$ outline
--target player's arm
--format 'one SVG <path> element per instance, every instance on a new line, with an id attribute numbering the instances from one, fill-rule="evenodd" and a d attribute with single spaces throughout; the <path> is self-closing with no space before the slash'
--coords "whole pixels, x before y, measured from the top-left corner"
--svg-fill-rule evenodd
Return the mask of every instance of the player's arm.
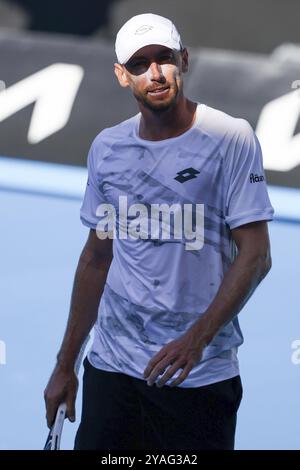
<path id="1" fill-rule="evenodd" d="M 232 230 L 232 236 L 238 248 L 238 253 L 234 261 L 225 274 L 219 289 L 214 299 L 204 314 L 192 327 L 203 340 L 207 345 L 217 333 L 221 327 L 227 323 L 239 312 L 250 297 L 258 285 L 266 275 L 271 267 L 271 262 L 270 245 L 267 222 L 263 221 L 259 221 L 243 225 Z"/>
<path id="2" fill-rule="evenodd" d="M 97 236 L 96 231 L 91 229 L 86 243 L 81 253 L 75 275 L 71 299 L 70 312 L 64 337 L 59 351 L 57 357 L 57 362 L 44 393 L 47 413 L 47 423 L 50 427 L 54 420 L 56 411 L 60 403 L 64 400 L 67 404 L 67 416 L 72 422 L 75 418 L 75 401 L 78 384 L 76 376 L 74 372 L 74 365 L 81 346 L 91 329 L 97 319 L 98 307 L 105 283 L 108 271 L 112 260 L 112 244 L 113 240 L 109 239 L 100 240 Z"/>

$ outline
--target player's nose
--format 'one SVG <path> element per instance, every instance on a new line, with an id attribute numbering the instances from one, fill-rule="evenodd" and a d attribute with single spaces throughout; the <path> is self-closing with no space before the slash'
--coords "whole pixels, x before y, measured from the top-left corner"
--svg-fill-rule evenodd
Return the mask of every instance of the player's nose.
<path id="1" fill-rule="evenodd" d="M 153 81 L 158 81 L 162 79 L 163 77 L 161 66 L 154 61 L 152 61 L 149 68 L 150 72 L 151 78 Z"/>

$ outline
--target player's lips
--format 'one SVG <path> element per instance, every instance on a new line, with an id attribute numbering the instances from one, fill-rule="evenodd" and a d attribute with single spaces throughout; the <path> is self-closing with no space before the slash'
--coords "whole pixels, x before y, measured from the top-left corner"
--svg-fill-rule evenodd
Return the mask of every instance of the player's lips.
<path id="1" fill-rule="evenodd" d="M 167 93 L 169 89 L 169 87 L 160 87 L 150 90 L 148 90 L 148 94 L 153 95 L 162 95 Z"/>

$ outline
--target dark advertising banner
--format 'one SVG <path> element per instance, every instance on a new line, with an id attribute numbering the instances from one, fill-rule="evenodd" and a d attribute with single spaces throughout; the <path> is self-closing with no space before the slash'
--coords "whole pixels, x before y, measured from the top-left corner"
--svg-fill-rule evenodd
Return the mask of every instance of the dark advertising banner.
<path id="1" fill-rule="evenodd" d="M 109 42 L 51 36 L 37 33 L 17 34 L 0 32 L 0 155 L 4 156 L 84 166 L 89 146 L 96 135 L 104 128 L 114 125 L 139 111 L 131 92 L 120 87 L 114 74 L 113 67 L 115 60 L 113 44 Z M 190 50 L 190 70 L 185 80 L 186 94 L 191 98 L 248 120 L 256 131 L 263 147 L 264 163 L 269 184 L 300 188 L 300 136 L 299 132 L 300 94 L 300 53 L 290 45 L 279 49 L 271 56 L 209 49 Z"/>

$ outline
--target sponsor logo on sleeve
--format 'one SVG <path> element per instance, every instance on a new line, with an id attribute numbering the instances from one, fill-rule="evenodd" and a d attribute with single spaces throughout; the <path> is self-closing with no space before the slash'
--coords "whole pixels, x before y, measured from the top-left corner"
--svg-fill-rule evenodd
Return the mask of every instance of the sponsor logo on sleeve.
<path id="1" fill-rule="evenodd" d="M 259 175 L 251 173 L 249 179 L 251 184 L 252 183 L 256 183 L 264 181 L 264 177 L 263 175 Z"/>

